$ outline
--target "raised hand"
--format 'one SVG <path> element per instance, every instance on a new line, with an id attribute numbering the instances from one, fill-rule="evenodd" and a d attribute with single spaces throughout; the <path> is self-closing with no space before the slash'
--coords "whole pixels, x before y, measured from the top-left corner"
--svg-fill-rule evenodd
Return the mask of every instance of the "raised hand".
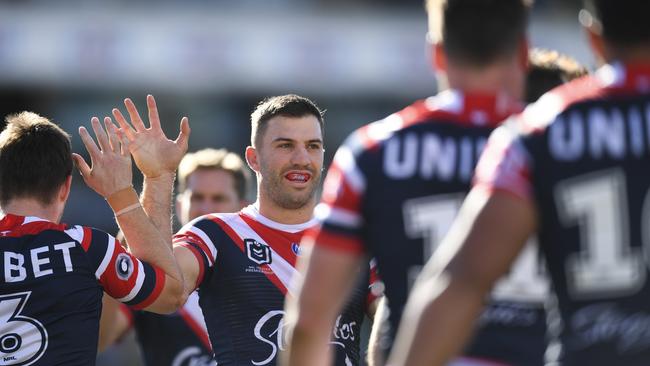
<path id="1" fill-rule="evenodd" d="M 80 126 L 79 131 L 82 141 L 90 155 L 91 167 L 86 162 L 79 154 L 73 153 L 73 158 L 86 184 L 105 198 L 118 191 L 132 185 L 132 164 L 129 152 L 129 140 L 119 135 L 116 127 L 108 116 L 104 118 L 104 127 L 102 127 L 98 118 L 94 116 L 91 120 L 92 128 L 97 139 L 98 146 L 85 128 Z"/>
<path id="2" fill-rule="evenodd" d="M 130 118 L 130 124 L 118 108 L 112 110 L 113 115 L 120 126 L 123 133 L 129 141 L 129 150 L 133 156 L 136 164 L 146 178 L 155 178 L 163 174 L 175 172 L 182 158 L 187 150 L 190 131 L 187 117 L 182 118 L 180 124 L 180 132 L 175 141 L 167 138 L 162 130 L 155 100 L 152 95 L 147 95 L 148 116 L 150 127 L 146 127 L 133 102 L 128 98 L 123 101 Z"/>

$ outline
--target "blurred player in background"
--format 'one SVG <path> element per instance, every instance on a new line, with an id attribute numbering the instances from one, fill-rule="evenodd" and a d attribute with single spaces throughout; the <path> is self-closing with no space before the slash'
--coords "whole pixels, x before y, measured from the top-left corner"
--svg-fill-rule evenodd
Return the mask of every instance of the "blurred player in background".
<path id="1" fill-rule="evenodd" d="M 453 220 L 468 189 L 476 160 L 490 133 L 501 121 L 522 108 L 527 60 L 526 30 L 528 9 L 522 0 L 497 1 L 493 0 L 432 0 L 427 2 L 433 65 L 445 90 L 430 98 L 420 101 L 382 120 L 363 127 L 352 134 L 337 152 L 324 185 L 323 200 L 315 212 L 323 224 L 305 236 L 304 243 L 315 244 L 311 256 L 303 258 L 308 265 L 301 291 L 293 307 L 288 307 L 292 320 L 297 319 L 291 342 L 289 365 L 304 365 L 325 358 L 322 342 L 349 286 L 349 279 L 359 261 L 368 255 L 376 258 L 380 275 L 385 285 L 385 293 L 390 310 L 388 335 L 379 346 L 389 348 L 412 282 Z M 476 364 L 489 361 L 489 354 L 482 354 L 480 349 L 468 349 L 466 355 Z"/>
<path id="2" fill-rule="evenodd" d="M 102 289 L 122 302 L 137 308 L 163 312 L 174 311 L 182 302 L 182 276 L 172 254 L 171 235 L 164 235 L 151 221 L 159 218 L 146 215 L 132 186 L 132 167 L 128 141 L 119 137 L 111 120 L 106 117 L 103 128 L 96 117 L 91 120 L 97 144 L 82 126 L 79 132 L 91 159 L 91 167 L 79 155 L 71 153 L 69 136 L 52 122 L 34 113 L 24 112 L 7 118 L 7 125 L 0 137 L 0 204 L 3 214 L 0 224 L 0 239 L 2 243 L 3 275 L 0 285 L 0 349 L 4 365 L 94 365 L 96 356 Z M 70 192 L 73 158 L 87 185 L 105 198 L 113 210 L 118 223 L 132 245 L 132 254 L 125 251 L 113 237 L 99 230 L 82 226 L 71 226 L 59 223 Z M 184 118 L 177 151 L 186 149 L 189 126 Z M 176 155 L 170 151 L 164 159 L 173 163 Z"/>
<path id="3" fill-rule="evenodd" d="M 551 91 L 493 133 L 476 169 L 475 183 L 453 228 L 422 274 L 409 301 L 390 362 L 395 365 L 444 365 L 470 335 L 472 324 L 482 306 L 482 300 L 497 279 L 506 272 L 529 236 L 537 233 L 555 293 L 548 303 L 550 345 L 547 352 L 548 365 L 647 365 L 650 358 L 650 342 L 648 300 L 650 296 L 647 257 L 643 255 L 649 239 L 648 232 L 650 175 L 644 173 L 650 163 L 650 145 L 647 113 L 650 107 L 650 25 L 647 21 L 650 2 L 596 0 L 587 2 L 581 16 L 596 56 L 606 62 L 592 77 L 582 78 Z"/>
<path id="4" fill-rule="evenodd" d="M 146 365 L 175 366 L 189 365 L 200 366 L 213 365 L 212 352 L 203 315 L 199 306 L 197 293 L 193 292 L 183 307 L 173 314 L 165 315 L 139 311 L 134 312 L 109 297 L 105 297 L 100 332 L 100 352 L 121 337 L 132 325 L 135 329 L 139 345 Z M 235 212 L 246 206 L 250 175 L 248 168 L 238 155 L 225 149 L 205 149 L 186 154 L 181 161 L 178 170 L 178 194 L 176 198 L 176 215 L 183 226 L 198 216 L 218 212 Z"/>
<path id="5" fill-rule="evenodd" d="M 527 366 L 543 365 L 546 346 L 546 318 L 544 310 L 544 303 L 548 295 L 547 279 L 540 273 L 534 272 L 540 270 L 536 246 L 532 246 L 524 259 L 518 262 L 519 267 L 512 270 L 520 276 L 512 280 L 512 286 L 497 285 L 493 292 L 489 310 L 482 313 L 479 323 L 479 329 L 468 348 L 489 356 L 492 361 L 499 362 L 514 358 L 513 354 L 525 361 Z M 587 75 L 588 70 L 574 59 L 556 51 L 534 48 L 529 51 L 525 98 L 526 103 L 533 103 L 543 94 L 553 88 L 571 80 Z M 379 321 L 373 326 L 369 344 L 369 366 L 383 365 L 385 361 L 379 343 L 389 336 L 387 321 Z M 382 301 L 377 313 L 378 319 L 387 318 L 387 304 Z"/>

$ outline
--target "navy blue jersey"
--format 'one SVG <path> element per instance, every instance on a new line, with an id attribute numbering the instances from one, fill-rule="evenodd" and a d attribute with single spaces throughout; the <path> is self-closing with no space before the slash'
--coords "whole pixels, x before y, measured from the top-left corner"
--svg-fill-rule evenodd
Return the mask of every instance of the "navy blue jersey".
<path id="1" fill-rule="evenodd" d="M 164 282 L 164 272 L 138 260 L 125 251 L 113 237 L 101 231 L 85 227 L 56 224 L 34 217 L 7 215 L 0 220 L 0 259 L 2 266 L 0 288 L 0 365 L 94 365 L 97 351 L 98 331 L 103 291 L 128 305 L 145 307 L 152 303 L 163 288 Z"/>
<path id="2" fill-rule="evenodd" d="M 211 341 L 214 346 L 215 358 L 220 366 L 238 365 L 276 365 L 277 353 L 285 347 L 284 300 L 286 294 L 294 291 L 292 277 L 299 274 L 294 267 L 300 249 L 299 244 L 305 230 L 313 226 L 314 220 L 298 225 L 286 225 L 277 223 L 261 216 L 255 206 L 248 206 L 239 213 L 207 215 L 194 220 L 182 228 L 175 237 L 175 243 L 186 247 L 194 253 L 200 263 L 200 273 L 197 284 L 200 305 L 203 312 Z M 337 325 L 333 331 L 331 344 L 336 350 L 338 365 L 359 365 L 359 334 L 369 288 L 366 281 L 363 294 L 357 293 L 337 320 Z"/>
<path id="3" fill-rule="evenodd" d="M 557 298 L 552 302 L 555 327 L 548 329 L 556 344 L 549 355 L 557 365 L 650 365 L 650 285 L 647 281 L 650 208 L 650 176 L 647 172 L 650 165 L 650 67 L 628 67 L 618 64 L 604 66 L 594 76 L 578 80 L 550 92 L 494 133 L 477 169 L 477 187 L 504 190 L 534 203 L 539 213 L 539 240 Z"/>
<path id="4" fill-rule="evenodd" d="M 136 333 L 136 338 L 141 350 L 146 366 L 217 366 L 213 358 L 213 353 L 202 313 L 198 303 L 198 293 L 193 292 L 183 307 L 173 314 L 164 315 L 141 311 L 132 312 L 127 307 L 126 314 L 131 319 Z"/>
<path id="5" fill-rule="evenodd" d="M 396 330 L 411 284 L 452 223 L 469 188 L 476 163 L 489 135 L 498 124 L 513 113 L 520 110 L 520 105 L 502 96 L 488 95 L 463 95 L 460 91 L 450 90 L 414 104 L 382 120 L 365 126 L 354 132 L 338 150 L 324 184 L 323 198 L 316 210 L 316 215 L 322 222 L 322 226 L 309 235 L 320 245 L 355 253 L 364 253 L 376 258 L 390 308 L 390 332 L 385 345 L 390 346 L 390 337 Z M 546 287 L 538 272 L 536 250 L 531 247 L 520 259 L 515 270 L 495 288 L 493 306 L 483 314 L 483 325 L 473 345 L 464 352 L 466 356 L 521 365 L 540 365 L 543 361 L 545 320 L 542 301 Z"/>

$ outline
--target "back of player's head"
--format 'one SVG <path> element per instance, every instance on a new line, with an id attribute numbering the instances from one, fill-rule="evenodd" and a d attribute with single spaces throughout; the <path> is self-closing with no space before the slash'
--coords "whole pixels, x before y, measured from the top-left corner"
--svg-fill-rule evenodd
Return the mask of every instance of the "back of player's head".
<path id="1" fill-rule="evenodd" d="M 567 55 L 554 51 L 536 48 L 529 51 L 529 65 L 526 84 L 526 89 L 525 102 L 530 103 L 535 101 L 543 94 L 557 86 L 587 74 L 588 70 L 576 60 Z"/>
<path id="2" fill-rule="evenodd" d="M 222 170 L 231 174 L 233 178 L 238 198 L 242 200 L 246 198 L 249 182 L 251 178 L 251 174 L 243 160 L 236 154 L 225 149 L 217 149 L 207 148 L 191 153 L 187 153 L 180 162 L 178 169 L 178 188 L 180 193 L 186 190 L 188 177 L 197 170 Z"/>
<path id="3" fill-rule="evenodd" d="M 514 55 L 525 38 L 528 14 L 528 2 L 524 0 L 427 0 L 426 5 L 429 18 L 429 39 L 435 43 L 441 42 L 449 60 L 476 66 L 486 65 L 506 56 Z"/>
<path id="4" fill-rule="evenodd" d="M 7 116 L 6 120 L 7 125 L 0 135 L 0 204 L 4 204 L 15 198 L 34 198 L 46 205 L 51 203 L 59 189 L 72 172 L 73 164 L 70 142 L 70 136 L 58 126 L 47 119 L 31 112 L 23 112 L 18 114 Z"/>
<path id="5" fill-rule="evenodd" d="M 268 98 L 259 103 L 251 115 L 251 144 L 257 148 L 267 126 L 266 122 L 277 116 L 292 117 L 298 118 L 313 115 L 318 119 L 322 134 L 324 134 L 324 126 L 323 113 L 316 104 L 307 98 L 293 94 L 277 96 Z"/>
<path id="6" fill-rule="evenodd" d="M 646 44 L 650 47 L 650 21 L 647 20 L 650 13 L 650 1 L 644 0 L 584 0 L 585 8 L 602 29 L 602 35 L 604 39 L 618 46 L 633 46 Z"/>

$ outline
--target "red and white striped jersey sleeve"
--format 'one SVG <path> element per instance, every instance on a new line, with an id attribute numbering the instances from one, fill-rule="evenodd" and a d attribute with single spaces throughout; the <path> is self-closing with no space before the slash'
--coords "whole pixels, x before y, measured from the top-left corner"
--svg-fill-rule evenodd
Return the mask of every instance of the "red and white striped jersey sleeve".
<path id="1" fill-rule="evenodd" d="M 160 269 L 148 263 L 141 261 L 126 251 L 114 237 L 99 230 L 81 226 L 75 226 L 65 231 L 71 237 L 80 243 L 86 254 L 97 279 L 103 287 L 105 292 L 117 300 L 136 309 L 145 308 L 155 301 L 163 289 L 165 280 L 165 273 Z"/>
<path id="2" fill-rule="evenodd" d="M 173 242 L 174 246 L 181 246 L 188 249 L 196 258 L 199 265 L 199 272 L 194 288 L 198 288 L 203 281 L 206 272 L 211 271 L 215 263 L 217 256 L 217 248 L 212 238 L 219 236 L 215 231 L 219 228 L 216 224 L 206 216 L 202 216 L 191 221 L 185 225 L 174 235 Z"/>

